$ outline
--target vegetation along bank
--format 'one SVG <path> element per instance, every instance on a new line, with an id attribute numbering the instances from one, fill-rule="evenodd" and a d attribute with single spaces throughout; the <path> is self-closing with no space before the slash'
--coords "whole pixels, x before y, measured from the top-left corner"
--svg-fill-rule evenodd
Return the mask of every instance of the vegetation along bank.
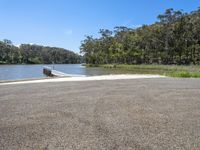
<path id="1" fill-rule="evenodd" d="M 22 44 L 18 47 L 13 45 L 11 41 L 9 40 L 2 40 L 4 41 L 0 41 L 0 64 L 53 64 L 51 63 L 60 64 L 74 64 L 81 63 L 82 59 L 82 55 L 81 57 L 80 55 L 75 53 L 72 51 L 61 48 L 44 46 L 38 45 L 26 44 Z"/>
<path id="2" fill-rule="evenodd" d="M 92 36 L 87 36 L 85 40 L 82 41 L 81 48 L 81 52 L 85 55 L 86 63 L 91 64 L 155 64 L 172 65 L 170 64 L 179 65 L 191 65 L 189 64 L 199 65 L 200 63 L 200 8 L 196 10 L 189 13 L 185 13 L 182 11 L 176 11 L 172 9 L 167 9 L 165 13 L 158 16 L 158 21 L 153 24 L 149 25 L 144 25 L 136 29 L 124 27 L 115 27 L 114 32 L 107 29 L 101 29 L 99 33 L 100 33 L 100 37 L 96 38 Z"/>
<path id="3" fill-rule="evenodd" d="M 153 24 L 149 25 L 144 25 L 136 29 L 124 27 L 115 27 L 114 32 L 107 29 L 100 29 L 100 38 L 95 38 L 92 36 L 87 36 L 85 40 L 82 41 L 81 47 L 81 51 L 84 55 L 87 66 L 103 67 L 116 70 L 119 69 L 126 72 L 133 73 L 137 73 L 158 74 L 176 77 L 200 77 L 200 33 L 200 8 L 196 10 L 189 13 L 186 13 L 181 10 L 176 11 L 172 9 L 167 9 L 164 14 L 158 15 L 158 21 Z"/>

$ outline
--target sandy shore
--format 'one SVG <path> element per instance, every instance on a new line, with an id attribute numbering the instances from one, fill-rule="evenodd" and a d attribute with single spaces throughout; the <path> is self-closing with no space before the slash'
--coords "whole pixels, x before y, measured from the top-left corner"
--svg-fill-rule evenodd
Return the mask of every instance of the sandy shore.
<path id="1" fill-rule="evenodd" d="M 76 81 L 90 81 L 107 80 L 117 80 L 130 79 L 134 79 L 151 78 L 162 78 L 165 76 L 155 75 L 146 75 L 136 74 L 132 75 L 128 74 L 122 74 L 120 75 L 106 75 L 96 76 L 80 77 L 68 77 L 56 78 L 40 79 L 31 80 L 21 81 L 17 81 L 0 83 L 0 85 L 4 85 L 17 84 L 21 84 L 38 83 L 42 83 L 55 82 L 59 82 Z"/>

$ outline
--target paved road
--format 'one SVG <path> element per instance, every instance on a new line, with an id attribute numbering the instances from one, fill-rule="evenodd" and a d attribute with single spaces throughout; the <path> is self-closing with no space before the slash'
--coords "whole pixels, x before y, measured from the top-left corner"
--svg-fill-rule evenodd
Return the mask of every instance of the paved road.
<path id="1" fill-rule="evenodd" d="M 162 150 L 169 149 L 200 149 L 200 79 L 181 79 L 162 78 L 158 79 L 140 79 L 126 80 L 104 81 L 92 81 L 53 83 L 43 83 L 12 85 L 0 85 L 0 149 L 20 149 L 24 150 L 35 149 L 39 150 L 72 149 L 103 149 L 108 150 L 123 149 L 158 149 Z"/>

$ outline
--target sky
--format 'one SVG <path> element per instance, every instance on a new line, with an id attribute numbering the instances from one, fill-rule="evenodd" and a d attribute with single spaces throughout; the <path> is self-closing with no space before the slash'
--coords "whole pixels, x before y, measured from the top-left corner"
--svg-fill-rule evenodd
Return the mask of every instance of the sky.
<path id="1" fill-rule="evenodd" d="M 182 9 L 186 12 L 190 12 L 200 7 L 200 0 L 0 0 L 0 40 L 5 39 L 9 39 L 16 45 L 24 43 L 53 46 L 68 49 L 78 53 L 81 42 L 86 35 L 92 35 L 97 38 L 98 36 L 99 29 L 112 29 L 116 26 L 125 26 L 133 28 L 136 28 L 144 24 L 151 24 L 157 21 L 158 14 L 162 14 L 167 8 Z"/>

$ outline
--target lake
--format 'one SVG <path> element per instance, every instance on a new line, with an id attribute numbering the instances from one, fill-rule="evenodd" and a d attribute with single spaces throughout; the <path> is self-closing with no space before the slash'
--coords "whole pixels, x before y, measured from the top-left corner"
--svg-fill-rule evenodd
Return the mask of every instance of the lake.
<path id="1" fill-rule="evenodd" d="M 58 71 L 60 71 L 67 74 L 73 74 L 90 76 L 99 75 L 111 74 L 116 73 L 110 70 L 101 68 L 87 68 L 83 66 L 80 64 L 61 64 L 47 65 L 43 65 L 39 64 L 41 65 L 0 65 L 0 80 L 13 80 L 26 79 L 37 78 L 41 78 L 46 77 L 43 73 L 43 68 L 44 66 L 53 67 L 54 65 L 54 69 Z"/>

